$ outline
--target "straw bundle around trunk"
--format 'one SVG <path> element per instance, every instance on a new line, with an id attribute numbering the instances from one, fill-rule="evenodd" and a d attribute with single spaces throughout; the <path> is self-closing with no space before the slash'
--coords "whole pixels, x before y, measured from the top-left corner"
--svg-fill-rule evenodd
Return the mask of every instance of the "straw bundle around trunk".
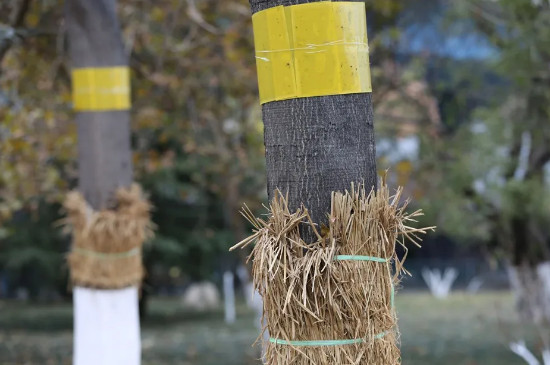
<path id="1" fill-rule="evenodd" d="M 69 193 L 64 204 L 67 213 L 67 217 L 64 222 L 73 235 L 72 249 L 68 256 L 71 281 L 73 285 L 103 289 L 116 289 L 140 284 L 144 274 L 141 249 L 145 240 L 152 236 L 152 224 L 150 220 L 151 205 L 143 196 L 142 189 L 135 183 L 128 189 L 119 189 L 116 194 L 116 201 L 117 205 L 115 210 L 94 211 L 87 203 L 83 196 L 77 192 Z"/>
<path id="2" fill-rule="evenodd" d="M 254 234 L 232 248 L 243 247 L 251 243 L 257 243 L 252 251 L 254 284 L 263 298 L 264 315 L 271 340 L 266 346 L 265 362 L 272 365 L 331 364 L 400 364 L 399 337 L 393 305 L 393 291 L 399 280 L 397 275 L 404 269 L 395 252 L 396 243 L 404 244 L 405 237 L 417 245 L 419 241 L 417 234 L 426 233 L 426 229 L 415 229 L 407 226 L 421 211 L 405 214 L 406 202 L 400 206 L 401 188 L 392 198 L 386 185 L 368 195 L 363 185 L 356 188 L 352 185 L 351 192 L 333 194 L 328 228 L 321 233 L 312 222 L 305 206 L 292 214 L 289 209 L 286 198 L 279 193 L 271 203 L 267 220 L 256 218 L 245 208 L 244 215 L 255 227 Z M 317 241 L 307 245 L 300 237 L 300 224 L 308 224 L 317 236 Z M 396 274 L 392 276 L 392 264 L 395 265 Z"/>

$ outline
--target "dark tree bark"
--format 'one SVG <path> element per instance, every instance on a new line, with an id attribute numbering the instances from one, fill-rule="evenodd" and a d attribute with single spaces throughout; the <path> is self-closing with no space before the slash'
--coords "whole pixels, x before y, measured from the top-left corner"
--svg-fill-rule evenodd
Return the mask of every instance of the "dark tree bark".
<path id="1" fill-rule="evenodd" d="M 315 223 L 326 224 L 326 217 L 330 210 L 331 192 L 349 190 L 351 182 L 360 183 L 364 182 L 367 188 L 376 187 L 377 181 L 372 99 L 370 93 L 352 94 L 302 98 L 265 103 L 262 108 L 265 136 L 268 190 L 270 201 L 276 188 L 289 195 L 290 207 L 296 210 L 303 202 L 308 209 Z M 305 0 L 249 0 L 253 13 L 276 6 L 316 2 Z M 304 232 L 306 241 L 313 238 L 311 234 Z"/>
<path id="2" fill-rule="evenodd" d="M 132 172 L 130 138 L 130 120 L 129 111 L 107 111 L 103 112 L 79 112 L 76 116 L 78 128 L 79 174 L 79 188 L 94 209 L 106 208 L 113 193 L 118 187 L 131 185 L 132 180 Z M 116 12 L 116 0 L 68 0 L 66 4 L 66 16 L 70 56 L 73 68 L 127 66 L 128 62 L 125 52 Z"/>

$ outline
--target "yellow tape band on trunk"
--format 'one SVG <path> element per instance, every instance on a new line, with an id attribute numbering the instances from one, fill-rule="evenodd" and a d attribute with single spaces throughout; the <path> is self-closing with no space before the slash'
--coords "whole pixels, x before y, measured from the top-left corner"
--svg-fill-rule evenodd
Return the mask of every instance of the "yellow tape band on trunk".
<path id="1" fill-rule="evenodd" d="M 73 101 L 74 109 L 78 111 L 97 111 L 126 110 L 130 108 L 130 79 L 128 67 L 104 67 L 102 68 L 83 68 L 73 69 L 72 74 L 73 96 Z"/>
<path id="2" fill-rule="evenodd" d="M 324 1 L 290 6 L 280 6 L 261 11 L 253 15 L 253 21 L 260 100 L 262 104 L 273 101 L 305 97 L 372 92 L 367 35 L 365 3 L 359 2 L 337 2 Z"/>

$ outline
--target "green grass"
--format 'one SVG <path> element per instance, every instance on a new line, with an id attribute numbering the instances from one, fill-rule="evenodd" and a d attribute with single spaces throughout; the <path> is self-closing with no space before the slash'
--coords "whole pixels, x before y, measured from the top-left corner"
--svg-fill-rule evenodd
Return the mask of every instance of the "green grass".
<path id="1" fill-rule="evenodd" d="M 447 300 L 439 301 L 425 294 L 407 294 L 400 295 L 397 303 L 400 317 L 399 323 L 401 332 L 403 363 L 407 365 L 443 364 L 462 365 L 515 365 L 522 364 L 522 360 L 507 349 L 508 343 L 515 339 L 512 330 L 518 326 L 513 308 L 513 299 L 511 295 L 500 293 L 485 293 L 474 296 L 463 294 L 456 294 Z"/>
<path id="2" fill-rule="evenodd" d="M 503 293 L 484 293 L 476 296 L 456 294 L 447 300 L 439 301 L 424 293 L 403 293 L 398 296 L 397 301 L 402 339 L 403 365 L 414 365 L 448 364 L 457 365 L 521 365 L 523 361 L 507 350 L 507 344 L 513 337 L 513 331 L 516 326 L 511 294 Z M 258 350 L 250 346 L 257 334 L 252 322 L 252 313 L 243 306 L 239 306 L 237 323 L 228 327 L 223 321 L 223 315 L 220 311 L 195 313 L 183 310 L 177 300 L 152 299 L 150 309 L 150 316 L 142 325 L 143 364 L 226 365 L 242 365 L 257 364 Z M 72 347 L 72 313 L 70 304 L 54 305 L 40 305 L 0 302 L 0 364 L 70 364 Z"/>

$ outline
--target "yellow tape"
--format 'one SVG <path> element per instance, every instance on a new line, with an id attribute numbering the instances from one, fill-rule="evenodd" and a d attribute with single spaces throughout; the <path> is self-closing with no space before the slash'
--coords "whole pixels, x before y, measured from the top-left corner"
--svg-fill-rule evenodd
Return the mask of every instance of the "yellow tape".
<path id="1" fill-rule="evenodd" d="M 253 20 L 260 99 L 262 104 L 267 102 L 295 98 L 330 95 L 372 92 L 366 25 L 365 3 L 359 2 L 339 2 L 323 1 L 290 6 L 280 6 L 261 11 L 253 15 Z"/>
<path id="2" fill-rule="evenodd" d="M 72 70 L 73 98 L 74 109 L 78 111 L 96 111 L 125 110 L 129 109 L 131 104 L 130 99 L 130 80 L 128 67 L 105 67 L 101 68 L 81 68 Z"/>

